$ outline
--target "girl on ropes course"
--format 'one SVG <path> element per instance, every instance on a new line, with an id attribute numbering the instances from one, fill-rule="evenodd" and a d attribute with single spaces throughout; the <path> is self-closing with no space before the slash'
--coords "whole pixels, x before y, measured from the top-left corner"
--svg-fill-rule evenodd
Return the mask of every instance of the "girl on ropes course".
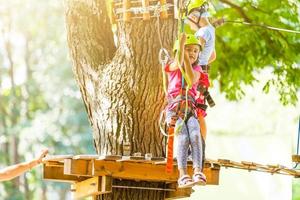
<path id="1" fill-rule="evenodd" d="M 166 120 L 168 127 L 172 127 L 175 129 L 174 134 L 177 138 L 177 159 L 179 174 L 178 184 L 180 188 L 186 188 L 194 186 L 196 184 L 206 184 L 206 178 L 202 172 L 202 144 L 199 133 L 200 129 L 195 106 L 195 99 L 198 80 L 202 71 L 201 67 L 198 63 L 198 57 L 200 50 L 200 43 L 193 34 L 188 34 L 182 33 L 179 40 L 175 41 L 174 50 L 176 53 L 175 59 L 166 64 L 164 69 L 168 76 L 168 88 L 167 92 L 168 100 L 168 104 L 166 108 Z M 187 173 L 187 161 L 189 144 L 190 146 L 191 144 L 194 173 L 192 179 Z M 174 136 L 169 134 L 169 139 Z M 168 147 L 168 151 L 174 151 L 171 149 Z"/>

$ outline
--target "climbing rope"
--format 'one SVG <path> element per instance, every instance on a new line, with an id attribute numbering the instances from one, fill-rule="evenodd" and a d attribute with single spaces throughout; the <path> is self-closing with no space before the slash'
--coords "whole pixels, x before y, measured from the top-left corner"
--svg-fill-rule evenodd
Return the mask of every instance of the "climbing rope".
<path id="1" fill-rule="evenodd" d="M 161 9 L 160 2 L 158 2 L 157 6 L 156 4 L 156 8 L 154 11 L 154 15 L 157 19 L 156 24 L 157 32 L 160 45 L 160 48 L 158 56 L 159 62 L 161 63 L 163 79 L 163 89 L 166 96 L 167 96 L 167 82 L 166 75 L 164 69 L 165 66 L 170 58 L 168 51 L 163 47 L 162 38 L 160 32 L 160 18 L 159 20 Z"/>
<path id="2" fill-rule="evenodd" d="M 263 24 L 256 24 L 243 21 L 226 20 L 223 21 L 226 23 L 236 23 L 252 26 L 256 26 L 268 29 L 277 31 L 286 32 L 300 34 L 300 31 L 298 31 L 287 29 L 281 28 L 270 26 Z"/>

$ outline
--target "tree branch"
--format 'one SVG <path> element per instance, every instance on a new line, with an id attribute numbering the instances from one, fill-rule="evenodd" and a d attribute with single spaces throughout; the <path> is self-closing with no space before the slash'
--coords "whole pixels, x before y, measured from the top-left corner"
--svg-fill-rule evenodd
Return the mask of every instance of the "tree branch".
<path id="1" fill-rule="evenodd" d="M 241 7 L 235 4 L 228 0 L 220 0 L 220 2 L 221 2 L 228 5 L 236 10 L 240 15 L 246 22 L 250 22 L 253 21 L 249 18 Z"/>

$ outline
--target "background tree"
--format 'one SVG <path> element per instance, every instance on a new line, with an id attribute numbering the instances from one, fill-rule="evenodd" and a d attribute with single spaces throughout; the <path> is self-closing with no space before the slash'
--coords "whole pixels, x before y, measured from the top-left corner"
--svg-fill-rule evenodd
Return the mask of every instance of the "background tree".
<path id="1" fill-rule="evenodd" d="M 50 147 L 50 154 L 77 154 L 93 152 L 89 126 L 83 105 L 80 99 L 80 94 L 75 84 L 70 65 L 67 58 L 66 39 L 63 18 L 63 9 L 60 1 L 56 0 L 49 2 L 36 2 L 31 0 L 21 1 L 0 1 L 0 109 L 0 168 L 30 159 L 45 146 Z M 40 171 L 35 169 L 12 181 L 0 182 L 0 199 L 24 199 L 28 200 L 39 199 L 52 199 L 59 195 L 58 199 L 65 199 L 69 189 L 67 185 L 61 184 L 46 184 L 42 181 Z"/>
<path id="2" fill-rule="evenodd" d="M 134 20 L 130 22 L 118 21 L 117 28 L 118 47 L 115 45 L 111 26 L 105 2 L 100 0 L 78 1 L 66 0 L 66 17 L 69 47 L 73 62 L 74 71 L 84 102 L 93 131 L 95 147 L 98 154 L 123 154 L 123 144 L 128 142 L 131 146 L 131 152 L 151 153 L 155 156 L 165 156 L 163 139 L 159 132 L 157 122 L 159 114 L 163 107 L 164 99 L 160 75 L 160 66 L 157 59 L 159 48 L 159 42 L 156 35 L 155 18 L 148 21 Z M 244 95 L 243 85 L 251 84 L 256 80 L 253 73 L 267 67 L 271 68 L 276 77 L 265 84 L 264 90 L 266 93 L 271 85 L 277 87 L 282 103 L 295 103 L 297 99 L 296 93 L 300 85 L 299 78 L 299 57 L 300 43 L 296 34 L 288 34 L 255 27 L 245 27 L 238 24 L 228 24 L 219 29 L 217 35 L 217 43 L 218 61 L 212 66 L 211 77 L 219 80 L 222 91 L 226 92 L 228 99 L 239 99 Z M 269 0 L 259 1 L 232 1 L 223 0 L 214 3 L 217 10 L 217 16 L 224 15 L 230 19 L 241 20 L 251 23 L 265 23 L 270 25 L 293 29 L 299 29 L 299 18 L 297 13 L 298 3 L 290 1 L 275 3 Z M 127 190 L 115 190 L 112 195 L 105 198 L 120 199 L 159 199 L 164 195 L 156 192 L 142 193 Z M 175 19 L 169 18 L 163 21 L 160 31 L 163 36 L 163 45 L 169 49 L 176 36 L 177 28 Z"/>

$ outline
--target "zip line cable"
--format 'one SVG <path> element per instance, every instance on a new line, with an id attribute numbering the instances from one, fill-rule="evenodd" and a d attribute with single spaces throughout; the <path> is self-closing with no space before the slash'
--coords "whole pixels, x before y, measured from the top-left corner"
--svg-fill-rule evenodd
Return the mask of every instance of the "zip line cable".
<path id="1" fill-rule="evenodd" d="M 251 26 L 256 26 L 272 30 L 286 32 L 300 34 L 300 31 L 298 31 L 287 29 L 274 27 L 262 24 L 255 24 L 243 21 L 236 21 L 228 20 L 224 19 L 224 23 L 238 23 Z"/>

